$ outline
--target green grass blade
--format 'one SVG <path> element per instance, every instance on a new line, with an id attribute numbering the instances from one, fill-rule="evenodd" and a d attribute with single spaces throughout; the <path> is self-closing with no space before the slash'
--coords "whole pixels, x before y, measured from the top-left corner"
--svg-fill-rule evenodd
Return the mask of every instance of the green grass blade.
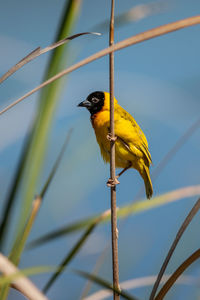
<path id="1" fill-rule="evenodd" d="M 5 201 L 5 206 L 4 211 L 2 215 L 2 220 L 0 226 L 0 251 L 2 252 L 5 246 L 6 240 L 7 235 L 11 218 L 12 211 L 15 203 L 16 196 L 22 177 L 25 166 L 28 150 L 31 140 L 32 133 L 29 133 L 29 135 L 25 140 L 22 151 L 17 168 L 15 172 L 15 175 L 12 181 L 12 185 L 10 189 L 9 188 L 9 193 Z"/>
<path id="2" fill-rule="evenodd" d="M 18 248 L 18 258 L 16 255 L 16 259 L 17 263 L 18 263 L 20 256 L 20 255 L 23 251 L 25 246 L 25 244 L 30 233 L 36 217 L 40 208 L 43 198 L 52 180 L 59 165 L 65 150 L 70 138 L 72 130 L 71 129 L 67 135 L 67 136 L 63 146 L 55 162 L 43 188 L 40 195 L 36 196 L 35 200 L 33 201 L 33 205 L 31 213 L 23 232 L 22 236 L 21 234 L 19 239 L 16 240 L 14 245 L 13 248 Z"/>
<path id="3" fill-rule="evenodd" d="M 45 286 L 43 290 L 43 292 L 45 292 L 46 293 L 55 281 L 62 273 L 66 268 L 67 266 L 79 251 L 92 232 L 95 228 L 102 220 L 106 218 L 109 213 L 109 210 L 101 215 L 93 221 L 93 223 L 88 226 L 88 227 L 81 237 L 67 255 L 58 267 L 57 269 Z"/>
<path id="4" fill-rule="evenodd" d="M 78 270 L 74 270 L 74 272 L 81 276 L 90 280 L 96 283 L 102 287 L 103 287 L 116 292 L 122 297 L 125 299 L 130 300 L 136 300 L 136 298 L 126 292 L 125 292 L 122 290 L 118 290 L 118 289 L 113 287 L 112 284 L 99 277 L 96 276 L 83 271 Z"/>
<path id="5" fill-rule="evenodd" d="M 71 128 L 68 133 L 65 141 L 60 152 L 59 156 L 57 158 L 56 162 L 55 162 L 51 171 L 47 179 L 47 180 L 44 185 L 40 194 L 40 197 L 43 199 L 54 176 L 57 170 L 62 158 L 68 144 L 71 136 L 72 130 Z"/>
<path id="6" fill-rule="evenodd" d="M 152 209 L 177 201 L 187 198 L 200 195 L 200 184 L 195 186 L 191 186 L 175 190 L 153 198 L 149 202 L 149 200 L 138 201 L 124 206 L 118 209 L 118 217 L 123 218 Z M 41 245 L 66 235 L 77 231 L 82 230 L 87 226 L 93 223 L 98 216 L 94 216 L 74 223 L 64 227 L 58 230 L 56 230 L 37 239 L 31 242 L 28 246 L 28 248 L 33 248 Z M 109 215 L 100 222 L 109 221 Z"/>
<path id="7" fill-rule="evenodd" d="M 54 271 L 55 269 L 55 267 L 47 266 L 34 266 L 36 267 L 25 268 L 27 269 L 22 269 L 15 273 L 10 275 L 5 275 L 1 277 L 0 278 L 0 285 L 9 284 L 13 282 L 16 279 L 20 278 L 22 276 L 26 276 L 26 277 L 30 276 L 37 275 L 44 273 L 48 273 Z"/>
<path id="8" fill-rule="evenodd" d="M 44 156 L 47 144 L 49 132 L 58 101 L 59 94 L 61 89 L 61 81 L 59 81 L 42 90 L 39 101 L 38 114 L 35 124 L 34 132 L 30 147 L 29 149 L 28 158 L 26 165 L 26 169 L 24 173 L 24 184 L 23 207 L 23 211 L 20 217 L 20 232 L 25 224 L 28 215 L 30 210 L 31 204 L 35 194 L 38 181 L 42 168 L 43 164 Z M 78 11 L 81 1 L 68 1 L 63 20 L 58 34 L 55 40 L 59 40 L 66 36 L 68 36 L 74 23 L 77 16 Z M 45 77 L 47 78 L 58 72 L 62 67 L 64 58 L 66 60 L 66 53 L 65 48 L 69 45 L 65 45 L 55 49 L 52 54 L 49 66 Z"/>
<path id="9" fill-rule="evenodd" d="M 93 223 L 97 216 L 89 218 L 79 221 L 67 226 L 60 229 L 54 231 L 39 238 L 31 242 L 27 245 L 27 249 L 31 249 L 46 243 L 63 236 L 77 231 L 82 230 L 89 225 Z"/>
<path id="10" fill-rule="evenodd" d="M 36 119 L 31 142 L 27 156 L 26 163 L 23 173 L 23 192 L 22 207 L 19 219 L 18 231 L 16 240 L 20 241 L 20 237 L 23 236 L 23 229 L 25 228 L 27 219 L 28 219 L 31 207 L 32 201 L 34 197 L 39 177 L 41 173 L 43 165 L 43 161 L 48 139 L 48 137 L 55 110 L 58 102 L 58 98 L 61 87 L 61 81 L 57 81 L 47 87 L 41 91 L 37 117 Z M 62 20 L 55 40 L 57 41 L 69 36 L 78 14 L 81 2 L 81 0 L 68 0 L 66 4 Z M 68 45 L 63 45 L 53 50 L 48 68 L 46 72 L 45 78 L 47 78 L 58 72 L 62 67 L 63 61 L 67 59 L 65 50 Z M 22 248 L 19 242 L 16 246 L 15 242 L 9 258 L 14 264 L 18 264 L 21 254 Z M 7 298 L 9 287 L 5 286 L 1 291 L 0 295 L 0 299 L 4 300 Z"/>

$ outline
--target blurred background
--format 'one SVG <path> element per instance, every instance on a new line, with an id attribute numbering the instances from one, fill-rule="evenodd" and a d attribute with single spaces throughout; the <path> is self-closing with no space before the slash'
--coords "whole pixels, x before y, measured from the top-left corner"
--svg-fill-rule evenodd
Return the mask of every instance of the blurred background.
<path id="1" fill-rule="evenodd" d="M 132 114 L 143 130 L 147 137 L 153 162 L 151 173 L 155 170 L 159 163 L 177 141 L 200 117 L 200 79 L 199 57 L 200 49 L 199 26 L 194 26 L 125 49 L 115 54 L 115 95 L 121 105 Z M 44 166 L 35 195 L 40 191 L 62 146 L 69 128 L 73 128 L 73 133 L 58 170 L 46 195 L 30 236 L 29 241 L 39 237 L 44 234 L 68 224 L 102 212 L 110 207 L 110 192 L 105 183 L 109 177 L 109 165 L 104 164 L 90 123 L 88 111 L 77 108 L 77 104 L 85 99 L 89 93 L 98 90 L 109 91 L 108 57 L 104 57 L 69 74 L 63 82 L 63 89 L 55 112 L 44 160 Z M 120 281 L 157 274 L 168 250 L 182 222 L 197 198 L 192 197 L 129 217 L 126 221 L 119 220 L 119 249 Z M 65 4 L 65 0 L 26 1 L 22 0 L 14 1 L 8 0 L 1 3 L 0 18 L 0 76 L 22 58 L 38 46 L 45 47 L 53 42 L 58 28 Z M 0 117 L 0 174 L 1 212 L 22 150 L 22 145 L 36 113 L 38 102 L 37 92 Z M 73 268 L 91 272 L 105 247 L 110 247 L 110 225 L 106 223 L 97 227 L 79 253 L 47 293 L 50 299 L 80 299 L 86 281 L 72 272 Z M 85 36 L 69 42 L 68 59 L 62 65 L 62 69 L 108 46 L 109 36 L 100 24 L 110 18 L 110 1 L 84 0 L 81 5 L 72 33 L 87 31 L 103 31 L 102 36 Z M 153 182 L 155 196 L 187 186 L 199 185 L 200 175 L 200 132 L 198 128 L 188 139 Z M 124 23 L 116 28 L 115 37 L 116 42 L 154 27 L 198 14 L 200 10 L 200 2 L 195 0 L 158 1 L 159 10 L 138 20 Z M 1 85 L 1 109 L 42 82 L 50 54 L 45 54 L 23 67 Z M 37 248 L 24 252 L 20 264 L 20 268 L 38 265 L 58 265 L 76 242 L 81 233 L 77 233 L 56 240 Z M 120 178 L 120 184 L 117 188 L 117 203 L 119 207 L 140 199 L 145 199 L 143 183 L 135 170 L 129 170 Z M 172 273 L 184 259 L 199 247 L 199 213 L 183 236 L 167 269 L 168 274 Z M 175 285 L 165 299 L 200 299 L 199 283 L 195 285 Z M 6 255 L 9 251 L 16 234 L 15 229 L 20 205 L 20 191 L 12 215 L 12 222 L 4 249 Z M 135 6 L 152 3 L 151 1 L 116 1 L 115 16 L 126 12 Z M 110 248 L 109 248 L 100 267 L 99 275 L 111 282 L 112 279 Z M 146 299 L 152 289 L 148 286 L 129 291 L 140 299 Z M 31 277 L 39 288 L 43 288 L 51 274 L 44 274 Z M 185 273 L 199 279 L 200 275 L 199 266 L 195 264 Z M 21 295 L 12 290 L 8 299 L 22 299 Z M 90 293 L 101 289 L 93 284 Z M 143 193 L 140 197 L 136 197 L 142 187 Z"/>

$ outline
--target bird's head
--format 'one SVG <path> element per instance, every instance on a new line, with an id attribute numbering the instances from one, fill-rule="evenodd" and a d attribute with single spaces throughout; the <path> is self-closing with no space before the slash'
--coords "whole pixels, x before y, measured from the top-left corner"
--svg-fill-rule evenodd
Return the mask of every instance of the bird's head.
<path id="1" fill-rule="evenodd" d="M 105 93 L 101 91 L 98 91 L 91 93 L 85 100 L 78 104 L 79 107 L 84 107 L 88 109 L 91 114 L 92 115 L 100 111 L 104 107 L 105 97 Z"/>

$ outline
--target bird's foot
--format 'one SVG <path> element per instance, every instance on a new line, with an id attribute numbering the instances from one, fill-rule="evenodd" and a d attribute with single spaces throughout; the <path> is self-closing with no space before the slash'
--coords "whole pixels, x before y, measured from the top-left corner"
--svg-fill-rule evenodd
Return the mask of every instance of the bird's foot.
<path id="1" fill-rule="evenodd" d="M 117 136 L 112 137 L 110 132 L 109 134 L 108 132 L 107 137 L 107 138 L 111 143 L 111 141 L 115 142 L 117 140 Z"/>
<path id="2" fill-rule="evenodd" d="M 110 178 L 108 179 L 107 184 L 108 187 L 114 187 L 118 184 L 120 183 L 118 179 L 117 180 L 118 176 L 116 176 L 114 180 Z"/>

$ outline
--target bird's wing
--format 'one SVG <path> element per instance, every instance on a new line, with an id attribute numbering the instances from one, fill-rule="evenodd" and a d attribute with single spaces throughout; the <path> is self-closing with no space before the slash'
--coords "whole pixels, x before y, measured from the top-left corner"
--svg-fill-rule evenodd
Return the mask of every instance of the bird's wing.
<path id="1" fill-rule="evenodd" d="M 148 144 L 145 136 L 141 129 L 137 123 L 131 115 L 121 107 L 119 107 L 116 112 L 115 116 L 115 133 L 118 138 L 123 142 L 124 147 L 129 150 L 132 154 L 140 157 L 141 155 L 145 157 L 149 163 L 150 165 L 152 162 L 150 153 L 148 149 Z"/>

